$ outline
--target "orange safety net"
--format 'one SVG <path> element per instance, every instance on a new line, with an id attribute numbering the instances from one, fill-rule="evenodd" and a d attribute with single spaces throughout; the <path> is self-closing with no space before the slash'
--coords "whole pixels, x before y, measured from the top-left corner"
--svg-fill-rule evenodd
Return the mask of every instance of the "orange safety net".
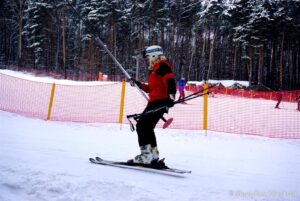
<path id="1" fill-rule="evenodd" d="M 300 90 L 290 91 L 282 91 L 278 92 L 270 91 L 254 91 L 239 89 L 233 89 L 215 86 L 209 89 L 210 92 L 208 106 L 208 129 L 210 130 L 230 133 L 247 134 L 281 138 L 300 138 L 300 112 L 298 109 L 298 104 L 297 100 L 300 95 Z M 189 86 L 188 89 L 192 91 L 202 90 L 202 87 Z M 278 110 L 275 107 L 280 96 L 281 100 Z"/>
<path id="2" fill-rule="evenodd" d="M 275 92 L 257 92 L 242 90 L 236 90 L 220 87 L 214 87 L 209 89 L 210 93 L 208 101 L 208 130 L 230 133 L 257 135 L 269 137 L 300 139 L 300 111 L 297 110 L 297 105 L 296 98 L 300 95 L 300 91 L 282 92 L 282 101 L 279 106 L 280 110 L 274 108 L 277 102 L 277 96 Z M 50 120 L 61 121 L 88 122 L 111 123 L 119 123 L 122 82 L 103 85 L 70 85 L 56 84 L 54 94 Z M 52 86 L 52 83 L 44 83 L 22 79 L 0 73 L 0 110 L 12 112 L 31 117 L 43 119 L 47 119 L 49 105 Z M 174 118 L 173 122 L 168 128 L 180 129 L 203 130 L 203 97 L 189 100 L 186 104 L 177 104 L 170 109 L 169 113 L 164 115 L 165 119 Z M 133 87 L 126 83 L 125 100 L 123 122 L 129 124 L 126 115 L 140 113 L 142 112 L 147 103 L 144 97 Z M 186 91 L 186 96 L 194 92 L 202 88 L 192 88 L 188 87 Z M 157 127 L 162 127 L 164 122 L 160 121 Z"/>
<path id="3" fill-rule="evenodd" d="M 27 80 L 17 78 L 7 75 L 0 73 L 0 110 L 16 113 L 27 116 L 37 118 L 46 119 L 47 115 L 50 94 L 51 92 L 51 84 L 47 84 L 39 82 L 35 82 Z"/>

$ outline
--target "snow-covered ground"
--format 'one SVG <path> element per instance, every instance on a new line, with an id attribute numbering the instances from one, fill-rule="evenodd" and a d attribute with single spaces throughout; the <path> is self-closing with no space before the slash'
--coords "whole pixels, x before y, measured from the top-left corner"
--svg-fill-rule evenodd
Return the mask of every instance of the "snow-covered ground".
<path id="1" fill-rule="evenodd" d="M 39 77 L 27 72 L 16 71 L 5 69 L 0 69 L 0 73 L 1 73 L 12 76 L 17 77 L 28 80 L 34 81 L 47 83 L 51 83 L 55 82 L 56 84 L 73 85 L 96 85 L 111 84 L 116 82 L 110 82 L 104 81 L 106 82 L 92 81 L 78 81 L 59 79 L 55 79 L 51 77 Z M 228 80 L 209 80 L 206 82 L 213 84 L 221 83 L 223 86 L 227 87 L 231 86 L 236 83 L 237 83 L 244 86 L 249 86 L 249 82 L 248 81 Z M 187 84 L 200 86 L 199 85 L 204 85 L 204 81 L 188 81 L 188 83 Z"/>
<path id="2" fill-rule="evenodd" d="M 51 77 L 47 77 L 43 76 L 44 77 L 36 76 L 34 74 L 26 72 L 16 71 L 4 69 L 0 69 L 0 73 L 7 75 L 33 81 L 47 83 L 53 83 L 67 85 L 78 85 L 82 86 L 86 85 L 90 86 L 101 85 L 116 83 L 117 82 L 112 82 L 104 81 L 106 82 L 92 81 L 77 81 L 62 79 L 55 79 Z"/>
<path id="3" fill-rule="evenodd" d="M 300 140 L 286 140 L 209 132 L 206 134 L 199 131 L 177 130 L 156 130 L 161 156 L 166 158 L 166 162 L 170 167 L 192 170 L 192 173 L 181 177 L 174 176 L 91 164 L 88 160 L 89 157 L 98 155 L 111 160 L 126 160 L 139 153 L 136 134 L 132 133 L 126 124 L 120 131 L 120 126 L 115 124 L 90 124 L 63 122 L 56 122 L 27 118 L 14 114 L 0 111 L 0 201 L 70 201 L 116 201 L 120 200 L 131 201 L 153 201 L 162 200 L 166 201 L 227 200 L 261 200 L 265 201 L 300 200 L 299 184 L 300 180 Z"/>
<path id="4" fill-rule="evenodd" d="M 249 86 L 249 82 L 247 81 L 231 80 L 211 80 L 211 79 L 206 82 L 212 84 L 216 84 L 220 83 L 225 87 L 229 87 L 233 85 L 233 84 L 237 84 L 247 87 Z M 188 80 L 187 85 L 191 85 L 202 86 L 204 83 L 204 81 L 189 81 Z"/>

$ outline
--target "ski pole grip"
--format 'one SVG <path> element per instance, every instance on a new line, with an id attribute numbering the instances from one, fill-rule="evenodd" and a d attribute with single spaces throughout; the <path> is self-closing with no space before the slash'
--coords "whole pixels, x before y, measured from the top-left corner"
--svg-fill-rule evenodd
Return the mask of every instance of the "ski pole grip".
<path id="1" fill-rule="evenodd" d="M 163 129 L 167 128 L 172 122 L 173 120 L 173 118 L 171 118 L 167 120 L 163 117 L 161 118 L 165 123 L 163 125 Z"/>

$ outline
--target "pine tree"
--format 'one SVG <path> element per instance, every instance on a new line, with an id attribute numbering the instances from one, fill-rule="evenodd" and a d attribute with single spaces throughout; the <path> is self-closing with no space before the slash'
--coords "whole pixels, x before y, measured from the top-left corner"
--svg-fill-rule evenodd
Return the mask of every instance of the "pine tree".
<path id="1" fill-rule="evenodd" d="M 175 43 L 175 47 L 181 51 L 174 51 L 174 57 L 176 61 L 175 64 L 177 72 L 177 77 L 178 79 L 182 77 L 188 78 L 190 75 L 191 67 L 196 49 L 195 31 L 195 27 L 194 25 L 197 19 L 196 13 L 199 11 L 200 3 L 197 1 L 190 1 L 184 0 L 176 3 L 172 10 L 174 18 L 176 21 L 176 31 L 177 39 Z"/>
<path id="2" fill-rule="evenodd" d="M 182 76 L 189 79 L 235 79 L 248 80 L 253 84 L 263 84 L 274 89 L 294 89 L 300 87 L 299 52 L 300 0 L 279 1 L 275 0 L 206 0 L 200 1 L 192 0 L 113 0 L 62 0 L 25 0 L 11 1 L 5 0 L 0 2 L 0 62 L 5 64 L 18 63 L 26 66 L 58 71 L 74 71 L 91 72 L 100 70 L 114 77 L 121 74 L 114 65 L 113 61 L 103 52 L 102 48 L 97 46 L 92 35 L 97 34 L 128 71 L 135 72 L 132 56 L 140 53 L 145 46 L 156 44 L 163 46 L 165 55 L 172 61 L 177 79 Z"/>
<path id="3" fill-rule="evenodd" d="M 241 0 L 233 2 L 232 7 L 227 11 L 230 15 L 228 17 L 229 25 L 231 28 L 232 32 L 229 33 L 232 35 L 233 43 L 234 41 L 235 45 L 234 55 L 236 56 L 239 48 L 241 61 L 240 65 L 242 66 L 241 71 L 245 68 L 247 69 L 248 79 L 251 85 L 252 82 L 253 68 L 253 59 L 252 61 L 253 50 L 249 46 L 249 41 L 253 31 L 251 27 L 249 27 L 248 23 L 251 19 L 250 16 L 252 12 L 252 9 L 255 5 L 255 1 L 251 0 Z M 234 63 L 234 70 L 236 70 L 237 59 L 235 56 Z M 235 78 L 235 72 L 234 75 Z"/>
<path id="4" fill-rule="evenodd" d="M 24 15 L 24 11 L 26 8 L 27 0 L 21 0 L 17 1 L 13 1 L 11 4 L 7 4 L 10 5 L 10 9 L 14 11 L 14 13 L 12 16 L 14 21 L 17 22 L 18 26 L 18 52 L 17 54 L 18 66 L 22 66 L 23 62 L 22 54 L 23 48 L 23 38 L 22 34 L 24 25 L 23 22 Z"/>
<path id="5" fill-rule="evenodd" d="M 202 5 L 203 9 L 199 14 L 200 17 L 199 24 L 205 26 L 208 31 L 208 40 L 212 39 L 210 43 L 208 43 L 209 45 L 209 50 L 208 69 L 205 78 L 207 80 L 210 78 L 215 76 L 214 73 L 216 72 L 214 68 L 215 68 L 214 57 L 214 49 L 216 45 L 216 41 L 219 34 L 221 24 L 224 18 L 223 10 L 224 11 L 225 10 L 224 3 L 222 0 L 207 0 L 209 1 L 204 1 Z"/>
<path id="6" fill-rule="evenodd" d="M 9 65 L 11 60 L 15 60 L 11 53 L 16 54 L 16 52 L 13 47 L 16 45 L 14 44 L 10 44 L 13 42 L 9 39 L 12 38 L 15 40 L 17 39 L 13 37 L 13 34 L 17 35 L 18 24 L 17 19 L 12 18 L 14 12 L 11 8 L 12 5 L 7 1 L 0 1 L 0 30 L 1 28 L 0 37 L 0 60 L 1 64 Z"/>
<path id="7" fill-rule="evenodd" d="M 25 10 L 26 16 L 26 23 L 24 28 L 25 30 L 24 34 L 26 34 L 27 43 L 27 47 L 31 49 L 34 53 L 34 66 L 42 64 L 43 49 L 43 45 L 44 37 L 42 33 L 43 26 L 42 23 L 43 7 L 45 7 L 41 3 L 33 1 L 33 2 L 29 5 L 27 10 Z"/>

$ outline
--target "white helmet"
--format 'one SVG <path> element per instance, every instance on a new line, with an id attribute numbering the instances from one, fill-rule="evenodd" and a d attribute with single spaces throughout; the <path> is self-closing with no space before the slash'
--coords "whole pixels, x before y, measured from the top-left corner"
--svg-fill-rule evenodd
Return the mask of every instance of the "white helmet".
<path id="1" fill-rule="evenodd" d="M 154 46 L 150 46 L 145 49 L 145 56 L 156 57 L 160 55 L 163 55 L 163 50 L 160 46 L 156 45 L 152 45 Z"/>

